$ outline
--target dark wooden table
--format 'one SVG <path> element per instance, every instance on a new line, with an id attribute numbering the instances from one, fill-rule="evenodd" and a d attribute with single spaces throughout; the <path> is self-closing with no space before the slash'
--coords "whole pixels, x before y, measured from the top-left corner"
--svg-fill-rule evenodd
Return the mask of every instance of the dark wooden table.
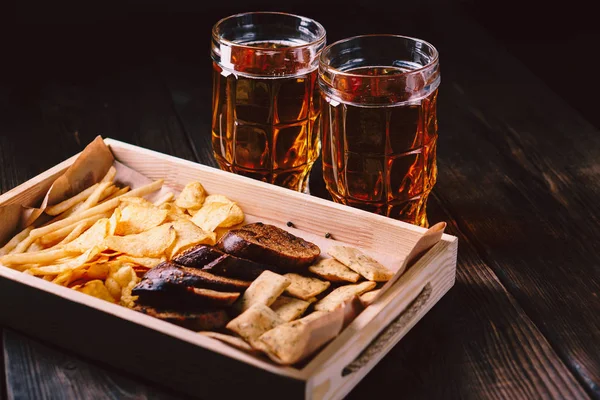
<path id="1" fill-rule="evenodd" d="M 280 8 L 316 18 L 327 27 L 330 41 L 361 33 L 394 32 L 423 38 L 435 44 L 441 52 L 442 82 L 439 101 L 439 179 L 429 204 L 430 222 L 448 221 L 450 233 L 460 237 L 457 284 L 354 390 L 349 398 L 373 398 L 393 393 L 404 398 L 554 398 L 561 399 L 600 398 L 600 134 L 594 112 L 585 117 L 565 100 L 577 85 L 599 85 L 589 77 L 594 71 L 568 68 L 553 87 L 551 69 L 539 71 L 524 64 L 532 50 L 523 43 L 513 49 L 480 24 L 476 3 L 424 2 L 388 12 L 374 11 L 368 4 L 329 2 L 340 11 L 334 13 L 293 1 Z M 0 90 L 0 192 L 5 192 L 77 152 L 98 134 L 205 164 L 216 166 L 209 146 L 211 86 L 208 48 L 210 28 L 217 18 L 237 11 L 270 8 L 268 4 L 216 5 L 210 10 L 187 1 L 142 3 L 128 1 L 119 14 L 99 2 L 69 4 L 57 10 L 51 1 L 30 9 L 23 3 L 15 14 L 13 40 L 5 45 Z M 0 325 L 0 398 L 20 399 L 73 398 L 182 398 L 179 394 L 77 356 Z M 317 168 L 311 180 L 312 194 L 326 197 Z M 582 41 L 569 44 L 582 51 Z M 19 298 L 12 304 L 0 307 L 18 307 Z"/>

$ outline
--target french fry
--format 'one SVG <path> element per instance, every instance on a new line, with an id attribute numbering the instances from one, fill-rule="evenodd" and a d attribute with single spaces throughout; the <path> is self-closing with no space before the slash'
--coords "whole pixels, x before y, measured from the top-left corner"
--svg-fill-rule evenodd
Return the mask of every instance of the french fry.
<path id="1" fill-rule="evenodd" d="M 65 257 L 69 256 L 73 254 L 62 248 L 49 251 L 41 251 L 33 253 L 11 254 L 0 257 L 0 263 L 8 266 L 14 264 L 26 264 L 30 263 L 47 264 Z"/>
<path id="2" fill-rule="evenodd" d="M 17 234 L 8 242 L 0 249 L 0 256 L 7 254 L 12 250 L 17 247 L 18 244 L 27 238 L 33 227 L 32 228 L 31 226 L 26 228 Z"/>
<path id="3" fill-rule="evenodd" d="M 84 221 L 79 222 L 73 230 L 61 241 L 55 245 L 58 247 L 66 244 L 69 243 L 81 234 L 85 229 L 89 228 L 90 224 L 89 222 L 84 220 Z"/>
<path id="4" fill-rule="evenodd" d="M 26 249 L 25 253 L 30 253 L 37 252 L 45 249 L 44 248 L 40 243 L 40 241 L 39 239 L 35 241 Z"/>
<path id="5" fill-rule="evenodd" d="M 84 201 L 92 194 L 99 184 L 94 184 L 81 192 L 72 197 L 61 202 L 55 205 L 47 207 L 44 211 L 47 215 L 56 216 L 62 213 L 71 208 L 75 205 Z"/>
<path id="6" fill-rule="evenodd" d="M 161 179 L 136 189 L 134 189 L 120 196 L 81 212 L 46 226 L 34 229 L 30 233 L 30 237 L 33 237 L 34 240 L 62 228 L 82 220 L 88 217 L 109 212 L 110 212 L 119 205 L 120 197 L 140 196 L 140 197 L 159 190 L 165 180 Z"/>
<path id="7" fill-rule="evenodd" d="M 110 182 L 101 182 L 91 195 L 88 197 L 79 210 L 72 215 L 76 215 L 97 205 L 101 198 L 103 194 L 108 188 L 111 184 Z"/>
<path id="8" fill-rule="evenodd" d="M 111 166 L 106 174 L 101 181 L 102 182 L 112 182 L 114 179 L 116 175 L 116 168 L 113 166 Z"/>
<path id="9" fill-rule="evenodd" d="M 124 194 L 128 192 L 130 188 L 129 186 L 122 187 L 124 188 L 119 189 L 106 198 L 102 200 L 101 204 L 107 201 L 111 200 Z"/>
<path id="10" fill-rule="evenodd" d="M 17 245 L 14 249 L 9 252 L 9 255 L 14 254 L 20 254 L 25 252 L 29 247 L 36 239 L 31 236 L 31 231 L 28 236 Z"/>
<path id="11" fill-rule="evenodd" d="M 98 220 L 104 217 L 108 217 L 108 213 L 104 213 L 102 214 L 94 215 L 90 217 L 75 222 L 63 228 L 59 229 L 41 237 L 40 240 L 42 245 L 48 246 L 63 240 L 68 236 L 78 227 L 80 223 L 85 223 L 85 228 L 80 229 L 85 229 L 91 226 Z M 80 233 L 84 231 L 82 230 Z"/>

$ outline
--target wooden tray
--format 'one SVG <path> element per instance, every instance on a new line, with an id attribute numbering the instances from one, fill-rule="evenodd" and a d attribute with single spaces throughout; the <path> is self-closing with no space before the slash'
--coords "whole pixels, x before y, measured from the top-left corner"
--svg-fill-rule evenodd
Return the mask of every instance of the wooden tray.
<path id="1" fill-rule="evenodd" d="M 0 324 L 7 326 L 105 364 L 186 393 L 207 398 L 238 398 L 242 396 L 273 398 L 339 399 L 344 397 L 427 312 L 455 283 L 457 238 L 444 233 L 442 240 L 421 257 L 378 301 L 368 307 L 332 341 L 300 368 L 278 366 L 186 329 L 8 268 L 0 266 Z M 280 223 L 293 220 L 296 229 L 320 235 L 328 231 L 335 238 L 363 249 L 386 254 L 407 254 L 426 229 L 345 206 L 106 138 L 106 142 L 117 160 L 152 179 L 164 178 L 167 185 L 179 189 L 192 180 L 200 180 L 208 192 L 223 194 L 238 202 L 246 213 Z M 54 180 L 74 162 L 75 156 L 0 196 L 0 206 L 14 204 L 33 205 L 40 201 Z"/>

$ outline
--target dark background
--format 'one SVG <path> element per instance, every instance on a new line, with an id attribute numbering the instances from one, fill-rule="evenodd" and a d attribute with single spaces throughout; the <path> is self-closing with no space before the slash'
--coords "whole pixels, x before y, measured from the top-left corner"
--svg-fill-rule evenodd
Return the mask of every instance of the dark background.
<path id="1" fill-rule="evenodd" d="M 6 101 L 7 89 L 15 85 L 34 87 L 36 83 L 49 78 L 58 80 L 97 79 L 102 75 L 118 74 L 124 69 L 157 59 L 169 59 L 188 63 L 198 68 L 198 74 L 210 81 L 209 44 L 210 27 L 220 18 L 238 12 L 262 10 L 287 11 L 318 19 L 328 30 L 328 43 L 348 36 L 367 33 L 395 33 L 419 36 L 423 27 L 431 23 L 422 17 L 426 10 L 439 9 L 442 14 L 448 7 L 468 15 L 479 22 L 506 50 L 516 56 L 537 75 L 596 126 L 600 124 L 595 97 L 600 85 L 597 68 L 599 58 L 597 46 L 600 33 L 591 1 L 578 0 L 563 2 L 505 0 L 500 2 L 469 0 L 386 1 L 326 0 L 288 0 L 281 2 L 260 0 L 203 2 L 196 0 L 183 0 L 61 1 L 21 1 L 10 7 L 3 29 L 4 48 L 2 83 Z M 469 47 L 469 37 L 464 37 L 464 45 Z"/>

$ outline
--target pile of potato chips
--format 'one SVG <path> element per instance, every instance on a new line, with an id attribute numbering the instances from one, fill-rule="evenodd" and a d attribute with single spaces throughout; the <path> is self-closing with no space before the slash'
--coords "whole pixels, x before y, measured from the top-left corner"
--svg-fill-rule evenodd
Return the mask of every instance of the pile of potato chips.
<path id="1" fill-rule="evenodd" d="M 55 218 L 38 227 L 29 227 L 16 235 L 0 250 L 0 264 L 30 274 L 102 299 L 132 308 L 136 299 L 130 294 L 133 288 L 147 270 L 197 244 L 215 244 L 219 231 L 244 222 L 244 214 L 236 203 L 221 195 L 208 195 L 200 182 L 190 182 L 177 197 L 172 193 L 168 193 L 153 203 L 143 197 L 161 189 L 163 181 L 159 180 L 136 189 L 120 188 L 113 182 L 117 171 L 112 167 L 102 181 L 66 200 L 46 208 L 44 213 Z"/>

